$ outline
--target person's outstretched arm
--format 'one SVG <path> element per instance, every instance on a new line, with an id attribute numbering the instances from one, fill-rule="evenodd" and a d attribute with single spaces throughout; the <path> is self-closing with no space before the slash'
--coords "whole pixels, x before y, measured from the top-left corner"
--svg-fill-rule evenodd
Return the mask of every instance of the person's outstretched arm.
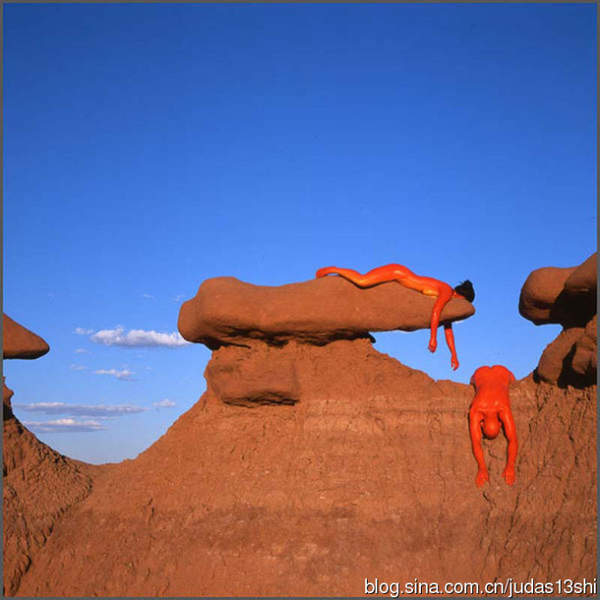
<path id="1" fill-rule="evenodd" d="M 451 323 L 445 323 L 444 326 L 444 330 L 446 342 L 449 349 L 451 353 L 451 365 L 454 371 L 458 368 L 459 364 L 456 352 L 455 345 L 454 337 Z"/>
<path id="2" fill-rule="evenodd" d="M 499 417 L 503 424 L 506 437 L 508 441 L 507 456 L 507 461 L 506 466 L 502 474 L 507 484 L 512 485 L 515 480 L 515 466 L 518 448 L 516 429 L 510 407 L 506 407 L 499 412 Z"/>
<path id="3" fill-rule="evenodd" d="M 473 453 L 478 464 L 478 473 L 476 477 L 476 483 L 478 487 L 482 487 L 489 478 L 488 473 L 484 458 L 481 442 L 482 436 L 480 423 L 483 417 L 483 415 L 477 410 L 471 410 L 469 414 L 470 432 Z"/>

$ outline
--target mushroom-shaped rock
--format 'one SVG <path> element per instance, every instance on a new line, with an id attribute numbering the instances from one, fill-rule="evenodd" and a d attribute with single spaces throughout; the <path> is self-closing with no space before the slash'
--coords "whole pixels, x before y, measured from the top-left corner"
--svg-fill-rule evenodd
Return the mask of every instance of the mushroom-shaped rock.
<path id="1" fill-rule="evenodd" d="M 519 313 L 537 325 L 549 323 L 558 323 L 563 325 L 563 330 L 556 339 L 547 346 L 540 359 L 536 372 L 539 379 L 551 383 L 583 386 L 595 383 L 596 377 L 596 356 L 597 350 L 596 315 L 597 255 L 593 254 L 579 266 L 567 268 L 547 267 L 535 270 L 529 275 L 522 288 L 519 303 Z"/>
<path id="2" fill-rule="evenodd" d="M 428 328 L 435 299 L 404 287 L 396 282 L 388 282 L 369 288 L 361 288 L 340 277 L 329 277 L 274 287 L 253 285 L 231 277 L 219 277 L 206 280 L 201 284 L 195 297 L 185 302 L 180 309 L 178 327 L 181 334 L 187 341 L 205 343 L 211 350 L 227 344 L 243 344 L 245 339 L 258 339 L 276 344 L 292 340 L 316 344 L 323 344 L 339 339 L 353 339 L 367 336 L 371 332 L 401 329 L 407 331 Z M 441 323 L 465 319 L 476 312 L 471 303 L 462 298 L 454 298 L 444 308 L 441 315 Z"/>
<path id="3" fill-rule="evenodd" d="M 575 271 L 575 267 L 571 268 L 545 267 L 533 271 L 526 280 L 522 288 L 519 301 L 519 311 L 522 316 L 537 325 L 561 322 L 561 315 L 557 315 L 555 305 L 569 276 Z"/>
<path id="4" fill-rule="evenodd" d="M 9 317 L 3 313 L 3 359 L 33 359 L 41 357 L 49 351 L 49 347 L 44 339 L 27 329 Z"/>

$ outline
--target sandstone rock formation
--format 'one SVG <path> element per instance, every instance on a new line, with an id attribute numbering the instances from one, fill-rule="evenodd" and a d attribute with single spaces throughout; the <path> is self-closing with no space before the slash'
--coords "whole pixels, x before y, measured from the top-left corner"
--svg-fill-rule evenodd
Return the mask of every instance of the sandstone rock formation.
<path id="1" fill-rule="evenodd" d="M 385 331 L 397 329 L 408 331 L 429 327 L 434 299 L 404 287 L 395 282 L 389 282 L 366 289 L 361 288 L 342 278 L 333 276 L 277 287 L 257 286 L 229 277 L 212 278 L 203 282 L 194 298 L 184 303 L 180 311 L 178 327 L 183 337 L 189 341 L 203 343 L 213 350 L 224 344 L 245 344 L 248 339 L 261 339 L 272 344 L 283 343 L 291 339 L 318 344 L 327 343 L 337 339 L 353 339 L 369 336 L 369 332 Z M 441 323 L 465 319 L 475 313 L 474 307 L 463 298 L 454 298 L 445 306 L 441 316 Z"/>
<path id="2" fill-rule="evenodd" d="M 515 486 L 507 487 L 501 476 L 507 447 L 503 437 L 484 443 L 491 482 L 480 491 L 474 483 L 477 467 L 471 453 L 466 415 L 474 393 L 468 385 L 433 380 L 376 351 L 368 340 L 340 340 L 321 347 L 292 341 L 278 351 L 295 364 L 299 395 L 297 403 L 225 403 L 209 388 L 196 405 L 180 418 L 163 437 L 134 461 L 125 461 L 94 482 L 94 491 L 61 521 L 23 580 L 18 594 L 179 596 L 364 595 L 364 577 L 386 581 L 489 581 L 506 579 L 552 581 L 565 577 L 594 579 L 596 566 L 595 387 L 580 391 L 532 382 L 531 377 L 512 385 L 511 399 L 521 446 Z M 249 349 L 233 348 L 237 352 L 264 353 L 264 342 L 254 341 Z"/>
<path id="3" fill-rule="evenodd" d="M 134 460 L 99 467 L 92 475 L 93 491 L 58 520 L 42 551 L 37 553 L 17 588 L 17 595 L 97 596 L 364 596 L 364 579 L 392 582 L 485 582 L 571 579 L 592 581 L 596 574 L 596 386 L 576 389 L 535 382 L 531 376 L 511 385 L 511 402 L 520 444 L 515 486 L 507 486 L 501 476 L 506 454 L 505 438 L 483 441 L 491 482 L 481 489 L 475 486 L 477 466 L 471 452 L 467 416 L 474 391 L 469 385 L 435 380 L 377 351 L 350 309 L 346 321 L 335 313 L 322 322 L 277 321 L 272 326 L 264 315 L 275 309 L 241 308 L 234 314 L 222 295 L 218 302 L 202 293 L 200 304 L 217 308 L 199 309 L 200 327 L 192 321 L 193 303 L 182 307 L 181 333 L 217 347 L 205 371 L 208 388 L 196 404 L 175 422 L 165 435 Z M 232 322 L 205 319 L 223 306 L 223 315 L 246 313 Z M 302 303 L 291 303 L 296 318 Z"/>
<path id="4" fill-rule="evenodd" d="M 585 386 L 596 382 L 597 364 L 596 319 L 597 254 L 594 254 L 578 267 L 565 268 L 547 267 L 535 270 L 528 277 L 522 288 L 519 304 L 520 314 L 538 325 L 548 323 L 560 323 L 563 327 L 563 332 L 544 350 L 535 373 L 543 381 L 565 385 Z"/>
<path id="5" fill-rule="evenodd" d="M 49 346 L 42 338 L 16 322 L 5 314 L 3 314 L 3 358 L 8 359 L 12 359 L 16 358 L 23 359 L 34 359 L 44 355 L 49 351 Z"/>
<path id="6" fill-rule="evenodd" d="M 22 577 L 30 567 L 33 559 L 43 546 L 61 516 L 73 505 L 87 496 L 91 489 L 91 479 L 87 473 L 92 467 L 65 457 L 41 442 L 13 415 L 11 403 L 12 391 L 3 382 L 3 506 L 4 528 L 3 536 L 4 572 L 4 593 L 11 596 L 17 591 Z M 3 344 L 5 358 L 36 358 L 46 353 L 50 349 L 43 339 L 4 315 Z"/>

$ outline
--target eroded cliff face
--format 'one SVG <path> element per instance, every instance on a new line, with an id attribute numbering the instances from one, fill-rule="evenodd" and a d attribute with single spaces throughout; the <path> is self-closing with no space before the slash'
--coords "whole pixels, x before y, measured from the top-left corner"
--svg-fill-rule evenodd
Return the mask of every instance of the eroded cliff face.
<path id="1" fill-rule="evenodd" d="M 22 578 L 45 544 L 56 524 L 69 509 L 88 495 L 92 487 L 91 471 L 93 467 L 65 457 L 37 439 L 13 414 L 11 400 L 14 392 L 3 383 L 3 529 L 4 580 L 3 590 L 6 595 L 14 595 L 18 589 Z M 4 315 L 3 322 L 3 358 L 30 359 L 38 358 L 48 352 L 49 347 L 43 339 Z"/>
<path id="2" fill-rule="evenodd" d="M 595 387 L 579 390 L 534 383 L 530 377 L 513 385 L 510 394 L 521 445 L 515 486 L 507 486 L 501 476 L 507 447 L 503 437 L 484 443 L 491 481 L 482 491 L 475 486 L 476 464 L 471 453 L 466 414 L 474 392 L 469 386 L 433 379 L 377 352 L 368 340 L 337 341 L 322 347 L 291 342 L 278 350 L 294 364 L 298 397 L 295 402 L 223 402 L 212 387 L 209 365 L 207 393 L 155 444 L 133 461 L 121 463 L 61 522 L 22 581 L 20 595 L 362 595 L 365 577 L 391 581 L 492 581 L 498 578 L 553 580 L 566 576 L 593 579 L 595 572 Z M 233 349 L 257 358 L 273 350 L 256 341 L 249 348 Z"/>
<path id="3" fill-rule="evenodd" d="M 221 304 L 210 304 L 219 308 L 219 319 L 207 318 L 206 303 L 188 304 L 186 330 L 216 348 L 205 372 L 208 390 L 158 441 L 136 459 L 91 470 L 92 492 L 55 520 L 51 534 L 19 581 L 17 595 L 254 596 L 363 596 L 364 581 L 487 582 L 502 579 L 548 581 L 560 579 L 593 580 L 596 574 L 596 385 L 560 387 L 528 377 L 511 385 L 510 397 L 520 445 L 514 486 L 507 486 L 501 475 L 507 454 L 504 436 L 483 443 L 491 481 L 480 489 L 475 486 L 477 467 L 471 451 L 467 415 L 474 393 L 470 386 L 433 379 L 376 350 L 359 321 L 346 328 L 337 316 L 326 323 L 291 320 L 270 328 L 269 303 L 239 309 L 244 318 L 228 325 Z M 406 289 L 405 303 L 415 302 L 415 323 L 427 327 L 432 300 Z M 309 290 L 345 296 L 343 285 L 323 281 Z M 53 481 L 51 488 L 64 493 L 65 484 Z M 470 308 L 455 304 L 457 318 Z M 34 489 L 32 483 L 18 495 Z"/>
<path id="4" fill-rule="evenodd" d="M 88 495 L 93 487 L 89 472 L 93 467 L 65 457 L 41 442 L 13 416 L 7 419 L 5 414 L 3 442 L 4 451 L 3 474 L 4 563 L 4 594 L 13 596 L 19 587 L 21 579 L 44 546 L 58 521 L 69 509 Z"/>

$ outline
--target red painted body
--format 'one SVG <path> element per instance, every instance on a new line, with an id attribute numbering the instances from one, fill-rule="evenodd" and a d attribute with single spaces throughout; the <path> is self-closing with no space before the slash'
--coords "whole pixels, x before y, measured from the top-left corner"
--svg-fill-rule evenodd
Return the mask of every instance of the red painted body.
<path id="1" fill-rule="evenodd" d="M 512 485 L 515 480 L 515 465 L 518 446 L 516 430 L 510 406 L 509 391 L 509 385 L 515 381 L 515 375 L 505 367 L 500 365 L 491 366 L 483 366 L 477 369 L 472 376 L 470 383 L 474 386 L 476 393 L 469 412 L 469 419 L 470 431 L 473 453 L 478 464 L 478 473 L 476 479 L 477 486 L 482 487 L 489 478 L 481 445 L 482 431 L 489 438 L 495 438 L 503 426 L 508 443 L 507 460 L 506 466 L 502 474 L 507 484 Z"/>
<path id="2" fill-rule="evenodd" d="M 332 274 L 340 275 L 361 287 L 369 287 L 385 282 L 396 281 L 405 287 L 412 289 L 427 295 L 437 297 L 432 312 L 430 324 L 430 339 L 428 347 L 431 352 L 435 352 L 437 345 L 437 330 L 439 325 L 440 315 L 443 308 L 453 297 L 459 297 L 458 293 L 448 284 L 433 278 L 419 276 L 415 274 L 406 267 L 398 264 L 391 264 L 373 269 L 363 275 L 356 271 L 351 269 L 332 267 L 321 268 L 316 273 L 317 278 Z M 445 338 L 451 354 L 451 365 L 454 370 L 458 369 L 459 364 L 456 352 L 452 327 L 449 323 L 444 325 Z"/>

